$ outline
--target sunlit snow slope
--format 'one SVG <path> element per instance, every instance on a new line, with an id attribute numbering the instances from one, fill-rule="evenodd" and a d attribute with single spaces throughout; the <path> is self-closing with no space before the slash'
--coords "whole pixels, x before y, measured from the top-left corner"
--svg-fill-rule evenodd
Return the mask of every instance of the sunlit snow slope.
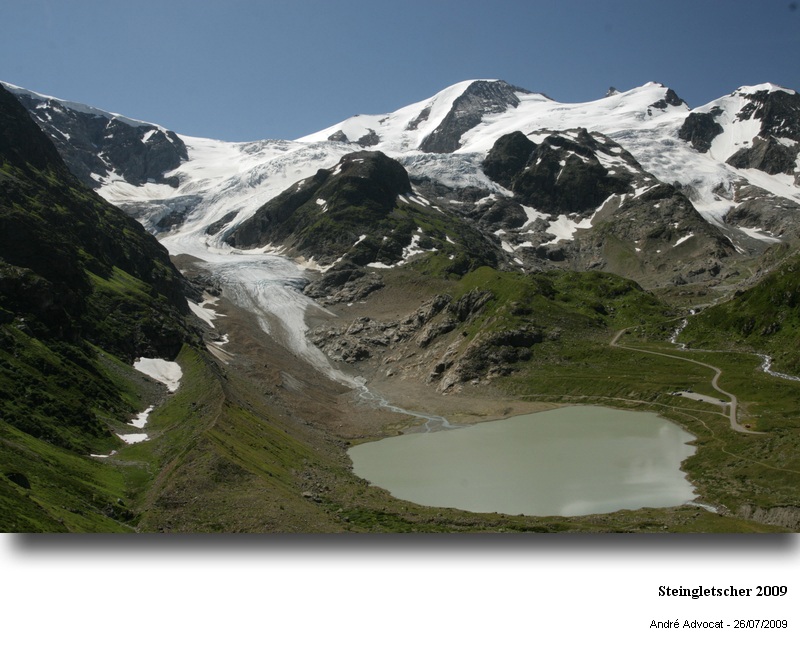
<path id="1" fill-rule="evenodd" d="M 459 136 L 459 147 L 451 153 L 430 153 L 420 147 L 445 120 L 476 81 L 466 81 L 448 88 L 430 98 L 385 115 L 360 115 L 295 141 L 266 140 L 248 143 L 233 143 L 183 136 L 189 158 L 170 174 L 180 181 L 176 188 L 161 184 L 132 185 L 120 177 L 109 177 L 99 190 L 106 199 L 129 210 L 154 231 L 171 234 L 156 226 L 161 219 L 173 212 L 181 213 L 184 223 L 163 242 L 173 251 L 195 252 L 220 247 L 205 229 L 214 223 L 237 224 L 278 193 L 322 168 L 332 168 L 345 153 L 363 149 L 379 150 L 400 161 L 413 177 L 425 176 L 451 187 L 474 185 L 502 193 L 481 171 L 482 159 L 500 136 L 519 130 L 538 142 L 549 131 L 562 131 L 580 127 L 606 134 L 634 155 L 644 169 L 662 181 L 681 184 L 698 210 L 710 222 L 718 223 L 734 205 L 733 184 L 749 182 L 777 195 L 800 203 L 800 191 L 791 175 L 769 175 L 754 169 L 738 169 L 724 162 L 738 149 L 751 143 L 762 127 L 759 118 L 740 120 L 736 115 L 749 101 L 747 96 L 760 90 L 792 92 L 772 85 L 746 87 L 697 109 L 701 113 L 719 107 L 715 120 L 722 130 L 705 154 L 677 135 L 691 110 L 670 90 L 655 82 L 588 103 L 564 104 L 540 94 L 515 91 L 516 105 L 481 114 L 479 123 Z"/>

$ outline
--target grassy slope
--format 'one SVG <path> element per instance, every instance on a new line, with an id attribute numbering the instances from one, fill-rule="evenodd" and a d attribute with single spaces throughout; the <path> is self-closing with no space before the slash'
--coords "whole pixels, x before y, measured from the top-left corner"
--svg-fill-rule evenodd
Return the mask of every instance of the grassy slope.
<path id="1" fill-rule="evenodd" d="M 103 454 L 123 444 L 109 429 L 122 428 L 133 413 L 145 408 L 148 388 L 128 365 L 138 355 L 173 357 L 184 342 L 194 340 L 184 314 L 188 313 L 182 278 L 170 262 L 167 251 L 136 222 L 83 186 L 70 174 L 55 149 L 15 99 L 0 88 L 0 496 L 3 500 L 0 530 L 98 531 L 125 530 L 132 515 L 124 501 L 123 477 L 116 469 L 97 463 L 89 454 Z"/>
<path id="2" fill-rule="evenodd" d="M 138 523 L 141 531 L 200 532 L 335 531 L 339 528 L 329 520 L 327 515 L 301 494 L 302 472 L 310 465 L 326 461 L 325 456 L 301 439 L 307 434 L 298 423 L 277 418 L 275 413 L 250 384 L 240 381 L 234 373 L 224 374 L 203 354 L 187 348 L 177 358 L 185 373 L 180 390 L 151 415 L 148 426 L 153 441 L 127 447 L 116 457 L 121 462 L 135 462 L 144 469 L 129 475 L 128 486 L 136 507 L 141 513 Z"/>
<path id="3" fill-rule="evenodd" d="M 785 260 L 756 285 L 749 289 L 739 292 L 729 301 L 709 308 L 692 318 L 682 334 L 682 340 L 694 346 L 714 348 L 735 348 L 766 352 L 773 356 L 776 368 L 800 375 L 800 255 L 795 255 Z"/>
<path id="4" fill-rule="evenodd" d="M 138 376 L 131 368 L 112 357 L 98 352 L 99 358 L 82 356 L 81 365 L 71 362 L 61 353 L 50 350 L 41 343 L 18 332 L 10 352 L 0 350 L 0 389 L 6 397 L 0 424 L 0 527 L 3 531 L 64 531 L 87 532 L 131 531 L 132 512 L 128 509 L 123 472 L 90 457 L 89 453 L 107 453 L 123 443 L 108 431 L 108 425 L 120 427 L 132 412 L 145 407 Z M 2 328 L 0 335 L 7 340 L 11 330 Z"/>

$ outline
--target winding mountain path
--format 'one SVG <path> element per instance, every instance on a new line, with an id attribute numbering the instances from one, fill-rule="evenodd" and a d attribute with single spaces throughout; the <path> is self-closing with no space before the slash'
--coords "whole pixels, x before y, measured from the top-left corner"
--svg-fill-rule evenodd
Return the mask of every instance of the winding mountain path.
<path id="1" fill-rule="evenodd" d="M 618 344 L 619 340 L 630 328 L 624 328 L 616 333 L 610 342 L 610 346 L 620 349 L 650 354 L 673 359 L 685 361 L 705 367 L 713 371 L 714 375 L 711 381 L 711 386 L 718 392 L 729 399 L 728 408 L 728 413 L 731 429 L 737 432 L 756 435 L 763 435 L 763 432 L 753 431 L 746 428 L 738 423 L 737 416 L 738 399 L 735 395 L 722 389 L 718 384 L 718 380 L 722 373 L 721 369 L 713 365 L 689 358 L 669 354 L 650 350 L 630 347 Z"/>

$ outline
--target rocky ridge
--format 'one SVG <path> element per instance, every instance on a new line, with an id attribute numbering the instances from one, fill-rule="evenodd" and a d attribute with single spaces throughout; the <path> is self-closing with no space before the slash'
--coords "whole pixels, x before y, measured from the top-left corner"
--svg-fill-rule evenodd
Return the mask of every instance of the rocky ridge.
<path id="1" fill-rule="evenodd" d="M 544 339 L 541 329 L 529 324 L 514 329 L 486 333 L 468 340 L 467 333 L 457 331 L 476 318 L 487 303 L 496 297 L 491 291 L 474 289 L 457 299 L 447 294 L 436 295 L 400 320 L 380 320 L 367 317 L 358 317 L 345 327 L 328 324 L 319 326 L 310 332 L 310 339 L 333 360 L 351 365 L 371 360 L 380 362 L 386 378 L 398 375 L 403 378 L 419 379 L 445 392 L 462 383 L 488 380 L 511 373 L 516 363 L 530 359 L 530 348 Z"/>
<path id="2" fill-rule="evenodd" d="M 100 188 L 105 180 L 121 178 L 136 187 L 150 182 L 177 187 L 179 179 L 166 175 L 188 159 L 186 145 L 177 134 L 158 126 L 130 119 L 85 106 L 15 88 L 16 97 L 53 142 L 70 170 L 85 185 L 91 188 Z"/>
<path id="3" fill-rule="evenodd" d="M 442 265 L 446 272 L 462 273 L 481 265 L 498 266 L 505 260 L 497 242 L 464 222 L 458 213 L 433 203 L 415 191 L 405 169 L 395 160 L 378 151 L 365 151 L 345 155 L 334 168 L 320 170 L 312 177 L 299 182 L 270 201 L 249 218 L 231 229 L 217 228 L 226 243 L 241 249 L 278 245 L 286 255 L 305 259 L 325 269 L 335 268 L 313 292 L 320 297 L 325 288 L 361 279 L 366 267 L 379 270 L 405 264 L 425 255 L 436 255 L 447 262 Z M 368 281 L 376 281 L 374 272 Z"/>

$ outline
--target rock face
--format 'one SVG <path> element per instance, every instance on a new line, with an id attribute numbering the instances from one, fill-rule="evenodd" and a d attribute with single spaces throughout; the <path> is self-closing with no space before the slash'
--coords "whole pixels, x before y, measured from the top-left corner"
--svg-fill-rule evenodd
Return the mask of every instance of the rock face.
<path id="1" fill-rule="evenodd" d="M 397 359 L 398 352 L 414 354 L 421 349 L 426 351 L 414 368 L 428 383 L 438 383 L 441 390 L 446 391 L 458 384 L 477 379 L 491 378 L 512 373 L 516 363 L 530 359 L 530 348 L 544 339 L 542 330 L 531 324 L 507 330 L 483 333 L 470 340 L 464 340 L 465 334 L 456 331 L 478 316 L 495 295 L 489 291 L 474 289 L 457 299 L 445 294 L 436 295 L 410 314 L 397 321 L 379 321 L 366 316 L 358 318 L 345 328 L 327 325 L 316 328 L 310 334 L 310 339 L 335 361 L 353 364 L 377 358 L 390 365 Z"/>
<path id="2" fill-rule="evenodd" d="M 491 240 L 450 212 L 446 212 L 414 192 L 406 170 L 396 161 L 377 151 L 366 151 L 345 155 L 334 168 L 323 170 L 283 192 L 225 235 L 225 240 L 234 247 L 249 248 L 270 244 L 283 246 L 288 255 L 312 259 L 318 264 L 335 267 L 318 287 L 309 289 L 315 295 L 328 295 L 323 292 L 331 281 L 353 282 L 358 269 L 368 266 L 385 268 L 403 264 L 420 255 L 434 253 L 447 258 L 445 270 L 452 273 L 462 273 L 479 265 L 497 265 L 502 259 L 499 249 Z M 351 295 L 359 295 L 366 280 L 361 280 Z"/>
<path id="3" fill-rule="evenodd" d="M 305 287 L 304 293 L 312 298 L 323 301 L 327 304 L 334 304 L 351 303 L 362 300 L 375 291 L 383 288 L 384 283 L 380 275 L 376 272 L 368 272 L 361 268 L 346 265 L 336 269 L 332 269 Z"/>
<path id="4" fill-rule="evenodd" d="M 797 157 L 800 152 L 800 95 L 782 90 L 763 89 L 751 92 L 738 91 L 731 96 L 741 99 L 742 107 L 732 116 L 725 117 L 725 109 L 717 104 L 707 112 L 698 111 L 690 113 L 679 130 L 678 137 L 691 143 L 698 152 L 707 152 L 715 138 L 726 130 L 727 122 L 736 123 L 757 122 L 758 129 L 755 135 L 727 159 L 728 164 L 740 169 L 758 169 L 769 174 L 794 174 L 797 169 Z"/>
<path id="5" fill-rule="evenodd" d="M 0 162 L 4 168 L 0 178 L 0 305 L 13 317 L 26 317 L 28 326 L 37 328 L 37 332 L 71 341 L 86 337 L 121 357 L 153 356 L 174 357 L 187 335 L 181 318 L 187 311 L 185 282 L 171 263 L 166 250 L 136 222 L 83 187 L 69 171 L 52 144 L 11 94 L 0 88 Z M 125 294 L 122 284 L 116 291 L 96 286 L 94 278 L 106 279 L 135 278 L 144 289 L 141 295 Z"/>
<path id="6" fill-rule="evenodd" d="M 761 90 L 745 96 L 749 101 L 736 116 L 741 121 L 756 119 L 761 121 L 761 136 L 769 135 L 797 140 L 800 136 L 800 95 L 781 90 L 773 91 Z"/>
<path id="7" fill-rule="evenodd" d="M 759 137 L 754 138 L 751 147 L 741 149 L 731 156 L 726 162 L 731 165 L 740 169 L 747 168 L 759 169 L 769 174 L 794 174 L 796 168 L 797 158 L 800 153 L 800 143 L 786 144 L 781 143 L 774 136 L 770 135 L 765 138 Z"/>
<path id="8" fill-rule="evenodd" d="M 485 115 L 502 112 L 510 107 L 517 107 L 519 100 L 516 94 L 527 92 L 502 81 L 476 81 L 467 87 L 465 91 L 453 104 L 451 109 L 438 127 L 423 139 L 419 147 L 422 151 L 430 153 L 452 153 L 460 147 L 460 140 L 462 135 L 479 124 Z"/>
<path id="9" fill-rule="evenodd" d="M 536 144 L 530 140 L 519 130 L 499 138 L 494 145 L 483 162 L 483 169 L 487 177 L 512 191 L 516 177 L 527 167 L 532 154 L 537 150 Z"/>
<path id="10" fill-rule="evenodd" d="M 650 105 L 650 107 L 662 110 L 666 109 L 669 106 L 678 107 L 685 105 L 685 101 L 679 97 L 675 91 L 669 88 L 668 88 L 663 98 Z"/>
<path id="11" fill-rule="evenodd" d="M 600 160 L 597 154 L 603 154 L 611 149 L 583 129 L 574 134 L 549 135 L 532 150 L 524 167 L 511 178 L 511 189 L 523 204 L 529 205 L 544 213 L 557 214 L 579 213 L 595 209 L 612 194 L 620 194 L 629 191 L 632 177 L 627 170 L 607 168 Z M 491 170 L 495 157 L 493 148 L 484 163 L 484 172 L 488 161 Z M 516 137 L 518 151 L 520 139 Z"/>
<path id="12" fill-rule="evenodd" d="M 764 508 L 750 504 L 745 504 L 740 507 L 736 514 L 741 517 L 772 525 L 776 525 L 790 529 L 796 530 L 800 529 L 800 507 L 790 506 L 781 506 L 768 508 Z"/>
<path id="13" fill-rule="evenodd" d="M 725 216 L 725 222 L 730 225 L 752 229 L 764 232 L 776 239 L 792 242 L 800 240 L 800 204 L 787 199 L 777 200 L 765 190 L 752 186 L 742 186 L 736 193 L 741 202 Z"/>
<path id="14" fill-rule="evenodd" d="M 71 171 L 88 187 L 99 188 L 101 180 L 113 173 L 120 176 L 133 185 L 141 185 L 149 181 L 177 186 L 177 179 L 167 177 L 166 173 L 178 167 L 188 156 L 185 144 L 175 133 L 153 125 L 129 120 L 98 111 L 78 111 L 58 100 L 20 93 L 17 98 L 50 138 Z"/>
<path id="15" fill-rule="evenodd" d="M 338 257 L 391 213 L 396 206 L 398 195 L 411 194 L 411 185 L 406 172 L 400 164 L 379 152 L 356 152 L 343 157 L 338 166 L 332 170 L 319 170 L 311 179 L 307 179 L 292 187 L 269 202 L 225 237 L 226 241 L 236 247 L 248 248 L 272 243 L 286 246 L 302 255 L 328 261 Z M 403 251 L 400 246 L 397 258 Z"/>
<path id="16" fill-rule="evenodd" d="M 615 143 L 604 136 L 580 129 L 576 131 L 548 134 L 538 145 L 519 131 L 499 138 L 484 160 L 483 169 L 490 178 L 513 192 L 520 203 L 531 206 L 544 214 L 566 214 L 593 211 L 612 194 L 620 194 L 632 191 L 631 185 L 634 179 L 630 171 L 645 174 L 634 158 Z M 616 167 L 606 166 L 610 159 L 617 163 Z"/>
<path id="17" fill-rule="evenodd" d="M 708 151 L 714 138 L 723 132 L 723 128 L 714 120 L 714 113 L 693 112 L 687 116 L 677 135 L 685 141 L 690 142 L 697 151 L 704 153 Z"/>

